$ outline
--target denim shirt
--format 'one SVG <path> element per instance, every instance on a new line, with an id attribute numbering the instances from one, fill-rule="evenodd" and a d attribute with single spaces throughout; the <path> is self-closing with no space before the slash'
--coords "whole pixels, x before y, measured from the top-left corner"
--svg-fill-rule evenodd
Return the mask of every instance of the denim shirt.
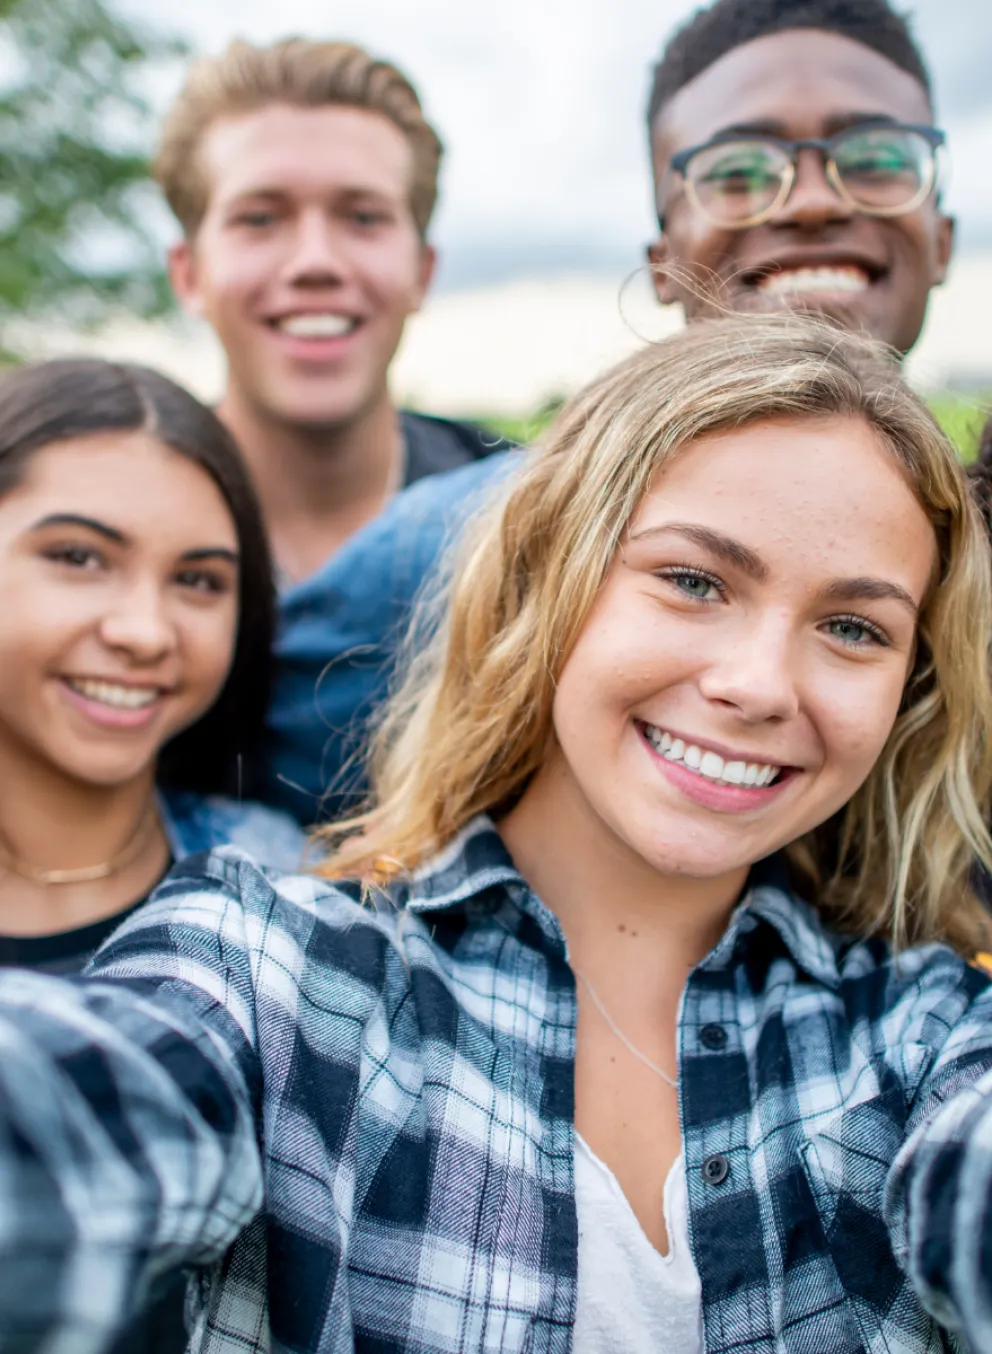
<path id="1" fill-rule="evenodd" d="M 159 791 L 159 807 L 164 832 L 176 860 L 224 845 L 231 845 L 249 854 L 266 867 L 280 871 L 296 871 L 303 866 L 308 838 L 293 818 L 287 814 L 250 801 L 240 801 L 226 797 L 175 791 Z"/>
<path id="2" fill-rule="evenodd" d="M 281 592 L 274 692 L 267 720 L 267 746 L 259 780 L 261 798 L 291 812 L 304 824 L 331 819 L 362 793 L 365 783 L 358 756 L 370 716 L 387 691 L 397 647 L 404 634 L 418 593 L 437 568 L 447 546 L 496 482 L 518 463 L 518 453 L 503 452 L 450 472 L 424 478 L 398 495 L 380 516 L 357 533 L 313 576 Z"/>
<path id="3" fill-rule="evenodd" d="M 94 1352 L 159 1274 L 186 1264 L 200 1267 L 191 1349 L 201 1354 L 571 1354 L 577 1281 L 574 1131 L 575 984 L 559 922 L 521 879 L 491 823 L 482 817 L 392 896 L 362 907 L 356 889 L 298 875 L 273 879 L 229 848 L 184 864 L 102 951 L 94 978 L 62 980 L 24 972 L 0 977 L 0 1354 L 40 1347 Z M 700 1277 L 707 1354 L 930 1354 L 962 1347 L 992 1350 L 992 990 L 986 978 L 938 944 L 893 955 L 886 943 L 838 936 L 788 888 L 774 861 L 756 871 L 721 940 L 686 980 L 677 1025 L 678 1080 L 693 1257 Z"/>

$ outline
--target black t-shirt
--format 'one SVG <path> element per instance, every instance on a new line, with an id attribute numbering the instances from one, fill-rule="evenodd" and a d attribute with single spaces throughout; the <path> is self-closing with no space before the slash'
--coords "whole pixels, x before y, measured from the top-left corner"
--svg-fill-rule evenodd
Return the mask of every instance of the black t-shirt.
<path id="1" fill-rule="evenodd" d="M 512 445 L 498 434 L 472 424 L 401 410 L 400 422 L 406 453 L 404 485 L 410 485 L 423 478 L 457 468 L 495 453 L 509 450 Z"/>
<path id="2" fill-rule="evenodd" d="M 142 898 L 103 920 L 67 932 L 41 936 L 18 936 L 0 935 L 0 967 L 20 967 L 62 976 L 80 972 L 102 944 L 125 919 L 146 900 Z M 126 1328 L 111 1347 L 111 1354 L 184 1354 L 188 1343 L 184 1319 L 186 1275 L 178 1274 L 170 1277 L 152 1305 Z"/>
<path id="3" fill-rule="evenodd" d="M 94 923 L 62 933 L 38 936 L 12 936 L 0 934 L 0 967 L 19 967 L 56 975 L 68 975 L 80 972 L 112 932 L 146 899 L 142 898 L 121 911 Z"/>

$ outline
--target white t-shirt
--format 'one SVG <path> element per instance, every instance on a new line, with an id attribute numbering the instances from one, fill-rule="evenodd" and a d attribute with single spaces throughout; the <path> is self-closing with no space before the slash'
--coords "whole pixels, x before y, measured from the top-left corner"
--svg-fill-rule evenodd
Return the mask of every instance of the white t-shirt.
<path id="1" fill-rule="evenodd" d="M 702 1354 L 701 1285 L 689 1248 L 687 1192 L 684 1161 L 681 1153 L 669 1172 L 664 1189 L 664 1212 L 670 1251 L 663 1257 L 647 1239 L 614 1175 L 576 1133 L 575 1176 L 578 1223 L 578 1296 L 573 1338 L 573 1354 Z"/>

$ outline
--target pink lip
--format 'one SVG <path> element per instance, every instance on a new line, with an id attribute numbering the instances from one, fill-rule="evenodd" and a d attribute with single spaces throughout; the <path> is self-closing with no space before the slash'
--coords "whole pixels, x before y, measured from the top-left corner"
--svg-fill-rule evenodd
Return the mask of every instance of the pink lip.
<path id="1" fill-rule="evenodd" d="M 638 724 L 637 729 L 642 745 L 667 778 L 681 793 L 694 802 L 717 811 L 735 813 L 751 811 L 763 807 L 778 797 L 799 772 L 787 767 L 774 783 L 766 787 L 754 788 L 719 784 L 700 775 L 682 764 L 668 760 L 656 751 L 648 741 L 643 728 Z"/>
<path id="2" fill-rule="evenodd" d="M 65 679 L 60 679 L 58 685 L 64 700 L 90 722 L 100 728 L 118 730 L 137 730 L 145 728 L 156 718 L 162 707 L 164 698 L 160 697 L 146 706 L 136 709 L 114 708 L 86 697 L 76 690 Z"/>

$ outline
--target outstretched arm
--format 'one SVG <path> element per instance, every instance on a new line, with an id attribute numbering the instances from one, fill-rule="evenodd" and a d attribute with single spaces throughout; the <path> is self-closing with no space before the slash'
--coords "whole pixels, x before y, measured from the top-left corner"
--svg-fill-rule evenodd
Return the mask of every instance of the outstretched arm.
<path id="1" fill-rule="evenodd" d="M 235 891 L 177 895 L 184 881 L 175 880 L 164 898 L 139 915 L 107 954 L 116 976 L 68 980 L 12 971 L 0 977 L 0 1354 L 59 1347 L 83 1354 L 106 1350 L 120 1326 L 142 1305 L 160 1277 L 183 1266 L 209 1263 L 220 1256 L 262 1205 L 262 1180 L 255 1111 L 257 1093 L 252 1034 L 251 978 L 243 911 L 234 901 Z"/>
<path id="2" fill-rule="evenodd" d="M 954 1029 L 919 1094 L 911 1123 L 912 1132 L 893 1164 L 886 1190 L 885 1213 L 896 1256 L 907 1271 L 926 1309 L 946 1328 L 964 1337 L 969 1349 L 992 1352 L 992 1072 L 984 1071 L 976 1081 L 975 1073 L 989 1066 L 989 1045 L 992 1041 L 992 1007 L 986 994 Z"/>

